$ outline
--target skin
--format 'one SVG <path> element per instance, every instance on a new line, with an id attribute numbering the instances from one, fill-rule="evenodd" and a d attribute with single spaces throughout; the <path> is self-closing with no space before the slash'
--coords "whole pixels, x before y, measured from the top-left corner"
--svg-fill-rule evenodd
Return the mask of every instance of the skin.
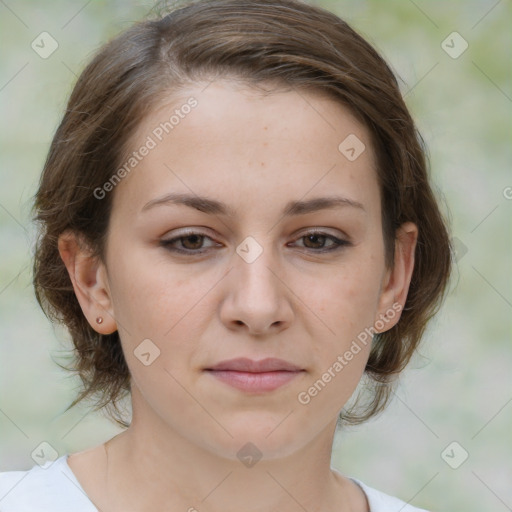
<path id="1" fill-rule="evenodd" d="M 404 306 L 412 273 L 417 232 L 415 224 L 405 223 L 397 232 L 394 267 L 385 266 L 379 186 L 369 134 L 343 105 L 317 92 L 277 91 L 264 95 L 254 88 L 227 79 L 206 85 L 197 83 L 147 116 L 130 143 L 135 151 L 152 131 L 192 95 L 199 103 L 115 188 L 104 263 L 76 244 L 74 233 L 63 233 L 58 244 L 84 314 L 94 329 L 105 334 L 118 330 L 132 378 L 133 422 L 128 429 L 105 444 L 69 456 L 68 463 L 94 504 L 101 510 L 172 510 L 227 511 L 368 511 L 368 502 L 357 485 L 329 466 L 337 416 L 357 386 L 369 355 L 369 343 L 305 406 L 296 398 L 323 375 L 359 334 L 396 306 Z M 236 390 L 203 370 L 234 356 L 257 360 L 275 356 L 300 366 L 304 371 L 275 391 L 257 394 Z M 144 205 L 171 192 L 205 196 L 229 205 L 236 215 L 212 215 L 181 204 Z M 288 217 L 281 215 L 285 203 L 335 195 L 360 203 L 360 207 L 349 204 Z M 367 147 L 356 160 L 350 162 L 337 148 L 349 134 L 355 134 Z M 190 251 L 207 250 L 201 255 L 175 253 L 160 243 L 183 234 L 185 227 L 210 238 L 177 240 L 173 246 Z M 150 339 L 161 353 L 148 367 L 133 354 L 143 339 Z M 235 250 L 248 235 L 256 240 L 263 252 L 249 264 Z M 236 454 L 249 441 L 262 453 L 262 459 L 249 469 L 241 463 Z M 322 253 L 320 249 L 334 245 L 331 238 L 302 238 L 313 229 L 349 242 L 337 250 Z M 401 316 L 396 314 L 381 331 L 391 328 Z"/>

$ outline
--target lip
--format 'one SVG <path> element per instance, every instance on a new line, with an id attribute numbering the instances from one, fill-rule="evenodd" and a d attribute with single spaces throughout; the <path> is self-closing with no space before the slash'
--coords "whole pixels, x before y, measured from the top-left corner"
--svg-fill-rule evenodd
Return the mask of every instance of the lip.
<path id="1" fill-rule="evenodd" d="M 305 370 L 294 364 L 277 358 L 267 358 L 259 361 L 255 361 L 247 358 L 238 358 L 221 362 L 210 368 L 206 368 L 205 371 L 226 384 L 243 391 L 247 392 L 258 393 L 269 392 L 279 388 L 292 380 L 301 374 Z"/>
<path id="2" fill-rule="evenodd" d="M 275 358 L 268 358 L 257 361 L 246 358 L 238 358 L 234 359 L 223 361 L 206 370 L 220 371 L 221 370 L 254 373 L 258 373 L 278 371 L 288 371 L 293 372 L 303 370 L 300 367 L 284 360 Z"/>

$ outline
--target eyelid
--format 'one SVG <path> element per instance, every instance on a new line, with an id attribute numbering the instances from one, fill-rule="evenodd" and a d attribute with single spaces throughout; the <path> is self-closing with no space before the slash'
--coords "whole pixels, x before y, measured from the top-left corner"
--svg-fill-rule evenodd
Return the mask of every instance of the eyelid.
<path id="1" fill-rule="evenodd" d="M 215 242 L 213 235 L 200 231 L 205 228 L 186 228 L 182 231 L 175 232 L 177 233 L 172 232 L 172 236 L 166 237 L 169 235 L 164 235 L 161 240 L 162 243 L 167 243 L 191 236 L 197 235 L 198 236 L 210 239 Z"/>
<path id="2" fill-rule="evenodd" d="M 317 253 L 324 253 L 333 252 L 337 249 L 341 249 L 343 247 L 352 245 L 352 243 L 347 236 L 343 234 L 342 237 L 333 234 L 326 231 L 321 228 L 313 228 L 300 233 L 294 237 L 294 242 L 295 242 L 305 237 L 313 235 L 314 236 L 320 236 L 332 241 L 334 243 L 329 247 L 325 248 L 315 249 L 305 247 L 304 250 L 308 252 Z"/>
<path id="3" fill-rule="evenodd" d="M 324 237 L 332 242 L 330 246 L 322 248 L 314 248 L 302 247 L 303 252 L 318 254 L 333 253 L 345 247 L 353 245 L 350 239 L 344 234 L 340 237 L 326 231 L 327 228 L 307 228 L 294 236 L 293 241 L 294 243 L 307 236 L 319 236 Z M 196 250 L 192 249 L 180 249 L 176 247 L 172 247 L 172 244 L 190 236 L 197 236 L 209 239 L 215 244 L 216 242 L 210 235 L 198 230 L 200 228 L 186 228 L 185 230 L 177 233 L 169 239 L 160 239 L 160 245 L 172 252 L 185 255 L 201 255 L 210 251 L 215 245 L 201 249 Z"/>
<path id="4" fill-rule="evenodd" d="M 174 230 L 163 235 L 161 238 L 163 242 L 168 242 L 177 239 L 195 235 L 206 237 L 213 239 L 215 237 L 208 228 L 200 227 L 191 227 L 189 228 L 185 228 Z"/>
<path id="5" fill-rule="evenodd" d="M 309 234 L 315 234 L 327 236 L 331 236 L 338 239 L 342 238 L 348 241 L 350 237 L 346 233 L 338 229 L 337 228 L 337 233 L 333 233 L 328 230 L 333 229 L 331 228 L 323 227 L 316 227 L 304 228 L 303 230 L 299 230 L 297 234 L 293 235 L 295 239 L 305 236 Z"/>
<path id="6" fill-rule="evenodd" d="M 315 227 L 310 228 L 305 228 L 297 233 L 293 235 L 294 239 L 295 240 L 309 234 L 316 234 L 320 235 L 331 236 L 339 239 L 340 235 L 331 233 L 327 230 L 331 228 Z M 184 237 L 192 235 L 198 235 L 213 238 L 213 236 L 204 232 L 198 230 L 208 229 L 207 228 L 199 227 L 193 227 L 191 228 L 184 228 L 183 227 L 184 231 L 179 231 L 176 233 L 172 232 L 172 238 L 168 239 L 171 240 L 177 238 Z M 341 232 L 341 237 L 347 241 L 351 238 L 345 233 L 339 230 L 337 230 Z"/>

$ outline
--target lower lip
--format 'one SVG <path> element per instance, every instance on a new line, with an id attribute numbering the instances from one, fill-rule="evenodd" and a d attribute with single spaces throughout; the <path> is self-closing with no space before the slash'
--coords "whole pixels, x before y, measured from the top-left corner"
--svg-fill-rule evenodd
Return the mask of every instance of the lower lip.
<path id="1" fill-rule="evenodd" d="M 215 370 L 209 370 L 208 372 L 218 379 L 231 386 L 240 390 L 248 392 L 267 392 L 272 391 L 284 385 L 302 373 L 302 371 L 278 371 L 255 373 L 237 371 Z"/>

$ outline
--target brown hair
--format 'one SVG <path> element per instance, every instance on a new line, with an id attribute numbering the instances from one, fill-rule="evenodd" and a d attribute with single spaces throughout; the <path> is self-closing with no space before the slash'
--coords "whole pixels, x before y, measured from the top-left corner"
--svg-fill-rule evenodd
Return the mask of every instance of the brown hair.
<path id="1" fill-rule="evenodd" d="M 80 376 L 85 387 L 70 407 L 86 397 L 98 396 L 95 408 L 111 408 L 112 417 L 122 425 L 128 426 L 116 413 L 118 401 L 130 392 L 130 378 L 117 333 L 102 336 L 88 324 L 75 295 L 69 276 L 58 252 L 57 239 L 67 229 L 77 233 L 103 259 L 112 194 L 98 201 L 93 191 L 109 180 L 122 163 L 127 144 L 144 117 L 167 95 L 190 83 L 229 76 L 251 84 L 272 82 L 296 89 L 301 88 L 327 93 L 348 107 L 370 132 L 377 160 L 387 265 L 392 264 L 396 229 L 406 221 L 414 222 L 419 229 L 415 266 L 406 303 L 399 322 L 391 329 L 375 336 L 365 372 L 373 386 L 370 400 L 359 414 L 349 410 L 342 414 L 345 422 L 358 423 L 381 411 L 387 403 L 394 378 L 406 365 L 417 347 L 428 321 L 439 308 L 450 274 L 450 245 L 447 230 L 429 182 L 424 144 L 403 100 L 394 74 L 378 53 L 344 21 L 326 10 L 295 0 L 213 0 L 188 2 L 166 15 L 137 23 L 102 47 L 80 76 L 72 92 L 63 118 L 54 136 L 42 174 L 34 205 L 35 217 L 41 226 L 34 259 L 34 284 L 37 300 L 49 318 L 66 324 L 75 346 L 74 369 Z"/>

